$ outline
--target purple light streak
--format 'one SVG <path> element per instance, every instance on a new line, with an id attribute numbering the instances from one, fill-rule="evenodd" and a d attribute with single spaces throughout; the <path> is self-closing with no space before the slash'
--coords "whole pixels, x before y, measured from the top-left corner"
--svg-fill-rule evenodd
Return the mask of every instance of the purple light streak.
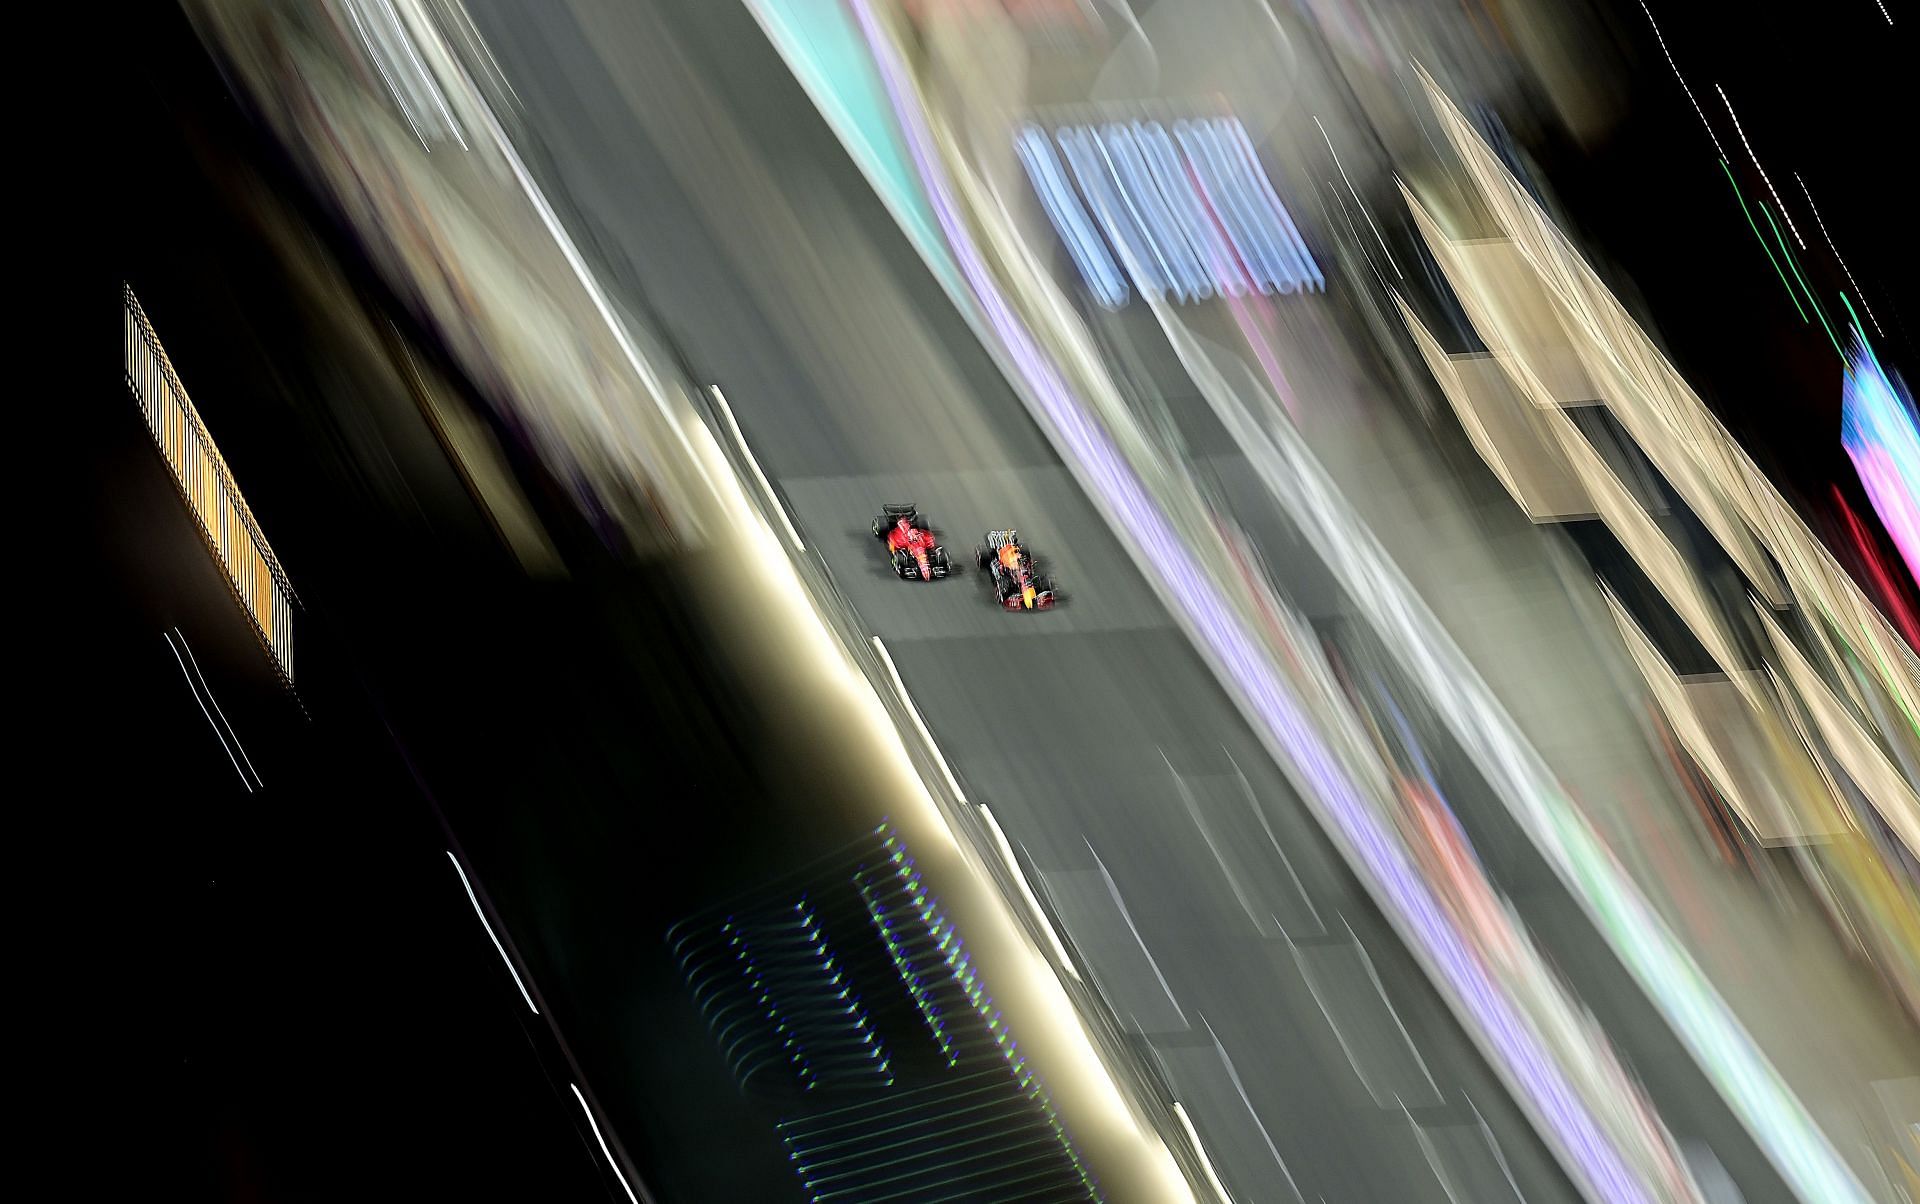
<path id="1" fill-rule="evenodd" d="M 1073 399 L 1070 390 L 999 292 L 942 177 L 931 141 L 867 0 L 847 0 L 872 50 L 904 136 L 948 241 L 976 299 L 1058 432 L 1110 508 L 1167 575 L 1188 583 L 1186 617 L 1314 790 L 1346 839 L 1422 942 L 1429 957 L 1498 1051 L 1502 1062 L 1580 1168 L 1587 1182 L 1608 1201 L 1652 1200 L 1645 1186 L 1578 1099 L 1571 1085 L 1444 915 L 1427 884 L 1390 839 L 1360 793 L 1308 727 L 1307 720 L 1200 565 L 1102 431 Z"/>

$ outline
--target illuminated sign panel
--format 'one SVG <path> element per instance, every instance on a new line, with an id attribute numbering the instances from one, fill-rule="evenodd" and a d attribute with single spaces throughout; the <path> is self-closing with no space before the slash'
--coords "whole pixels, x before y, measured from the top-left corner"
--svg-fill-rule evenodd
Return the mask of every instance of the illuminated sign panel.
<path id="1" fill-rule="evenodd" d="M 1877 514 L 1902 555 L 1910 572 L 1920 579 L 1920 427 L 1912 398 L 1884 370 L 1858 330 L 1843 386 L 1843 442 Z"/>
<path id="2" fill-rule="evenodd" d="M 1129 296 L 1115 256 L 1142 296 L 1193 304 L 1220 295 L 1324 292 L 1326 282 L 1238 119 L 1224 117 L 1174 121 L 1170 129 L 1155 121 L 1110 122 L 1100 126 L 1062 126 L 1050 138 L 1039 125 L 1027 125 L 1016 134 L 1016 150 L 1047 213 L 1098 304 L 1117 310 Z"/>
<path id="3" fill-rule="evenodd" d="M 123 285 L 125 372 L 128 387 L 139 403 L 151 433 L 243 607 L 284 678 L 292 683 L 291 607 L 294 593 L 205 427 L 189 399 L 132 289 Z"/>

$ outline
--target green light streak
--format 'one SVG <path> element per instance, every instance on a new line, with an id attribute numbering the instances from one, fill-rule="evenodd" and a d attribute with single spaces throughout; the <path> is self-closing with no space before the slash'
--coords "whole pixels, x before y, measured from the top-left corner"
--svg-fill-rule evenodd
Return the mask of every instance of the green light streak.
<path id="1" fill-rule="evenodd" d="M 1732 186 L 1739 204 L 1745 217 L 1773 267 L 1780 279 L 1803 322 L 1807 322 L 1807 317 L 1798 297 L 1767 243 L 1765 236 L 1754 221 L 1738 186 L 1725 159 L 1721 159 L 1720 163 Z"/>
<path id="2" fill-rule="evenodd" d="M 1842 302 L 1852 319 L 1852 328 L 1863 350 L 1876 369 L 1883 376 L 1887 375 L 1884 368 L 1880 363 L 1870 341 L 1865 334 L 1858 312 L 1854 310 L 1845 292 L 1841 291 L 1839 295 Z"/>
<path id="3" fill-rule="evenodd" d="M 1782 251 L 1782 255 L 1807 298 L 1808 302 L 1843 362 L 1846 356 L 1825 317 L 1823 311 L 1797 266 L 1796 262 L 1769 210 L 1761 203 L 1760 207 Z"/>
<path id="4" fill-rule="evenodd" d="M 1838 294 L 1843 305 L 1847 310 L 1852 320 L 1851 324 L 1854 332 L 1864 346 L 1866 341 L 1858 313 L 1854 310 L 1845 292 L 1841 290 Z M 1870 346 L 1867 354 L 1872 355 Z"/>

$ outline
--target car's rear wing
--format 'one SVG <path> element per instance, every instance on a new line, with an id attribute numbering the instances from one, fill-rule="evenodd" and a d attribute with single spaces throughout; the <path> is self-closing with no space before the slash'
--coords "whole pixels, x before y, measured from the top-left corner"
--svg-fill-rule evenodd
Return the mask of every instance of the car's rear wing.
<path id="1" fill-rule="evenodd" d="M 988 531 L 986 538 L 989 547 L 996 550 L 1004 546 L 1018 545 L 1018 534 L 1016 530 L 1011 529 Z"/>
<path id="2" fill-rule="evenodd" d="M 917 504 L 916 503 L 882 504 L 882 514 L 888 517 L 912 517 L 918 514 Z"/>

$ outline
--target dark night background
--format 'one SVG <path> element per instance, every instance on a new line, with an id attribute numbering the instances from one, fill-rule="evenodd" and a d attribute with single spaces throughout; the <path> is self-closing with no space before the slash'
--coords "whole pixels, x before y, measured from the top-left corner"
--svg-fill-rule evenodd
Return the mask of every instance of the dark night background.
<path id="1" fill-rule="evenodd" d="M 444 857 L 450 841 L 324 615 L 297 616 L 300 699 L 279 685 L 119 380 L 106 379 L 70 405 L 82 456 L 87 546 L 62 620 L 74 628 L 66 678 L 81 739 L 66 763 L 90 809 L 87 838 L 117 852 L 94 871 L 113 874 L 112 902 L 82 973 L 101 982 L 116 1090 L 109 1111 L 116 1141 L 131 1144 L 142 1193 L 166 1198 L 253 1201 L 470 1198 L 607 1199 L 611 1190 L 543 1024 L 529 1016 Z M 122 101 L 139 119 L 121 128 L 118 187 L 138 203 L 118 221 L 107 268 L 135 285 L 209 419 L 235 399 L 269 413 L 291 404 L 260 367 L 254 332 L 279 330 L 287 344 L 324 357 L 324 332 L 303 326 L 276 263 L 235 205 L 236 162 L 284 187 L 274 159 L 254 139 L 177 9 L 161 4 L 128 6 Z M 322 491 L 313 449 L 265 446 L 269 421 L 219 421 L 222 445 L 283 556 L 302 541 L 278 521 L 302 490 Z M 179 628 L 266 786 L 249 794 L 215 740 L 160 633 Z M 109 275 L 96 302 L 110 302 L 117 280 Z"/>

